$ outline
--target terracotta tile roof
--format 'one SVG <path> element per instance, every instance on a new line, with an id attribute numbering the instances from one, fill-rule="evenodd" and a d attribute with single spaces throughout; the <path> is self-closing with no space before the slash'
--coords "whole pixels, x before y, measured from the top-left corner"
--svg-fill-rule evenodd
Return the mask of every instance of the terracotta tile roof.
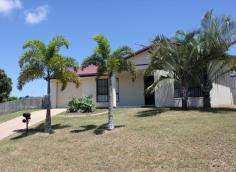
<path id="1" fill-rule="evenodd" d="M 77 72 L 78 76 L 95 76 L 97 73 L 97 66 L 89 66 L 83 69 L 81 67 Z"/>

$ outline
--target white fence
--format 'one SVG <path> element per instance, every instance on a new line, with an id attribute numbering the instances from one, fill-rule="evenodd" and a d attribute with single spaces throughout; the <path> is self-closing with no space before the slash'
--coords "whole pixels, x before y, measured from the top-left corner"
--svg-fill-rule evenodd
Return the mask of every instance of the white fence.
<path id="1" fill-rule="evenodd" d="M 28 98 L 23 98 L 18 100 L 2 103 L 0 103 L 0 114 L 11 113 L 26 109 L 41 108 L 44 106 L 43 103 L 43 98 L 41 97 L 30 97 Z"/>

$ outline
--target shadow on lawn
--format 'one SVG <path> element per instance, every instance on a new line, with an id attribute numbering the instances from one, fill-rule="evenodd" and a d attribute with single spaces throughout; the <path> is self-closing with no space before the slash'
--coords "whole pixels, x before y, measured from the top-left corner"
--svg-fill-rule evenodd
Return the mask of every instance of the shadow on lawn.
<path id="1" fill-rule="evenodd" d="M 108 124 L 107 123 L 103 124 L 98 126 L 99 125 L 87 125 L 81 126 L 79 127 L 83 129 L 73 130 L 72 129 L 71 133 L 78 133 L 87 131 L 91 130 L 95 130 L 92 132 L 97 135 L 101 135 L 102 134 L 106 131 L 108 131 L 108 126 L 107 128 Z M 125 125 L 116 125 L 115 128 L 120 128 L 125 127 Z"/>
<path id="2" fill-rule="evenodd" d="M 187 111 L 196 111 L 201 112 L 216 113 L 225 113 L 232 112 L 236 112 L 236 108 L 226 107 L 213 107 L 210 109 L 208 109 L 206 110 L 200 107 L 199 108 L 189 107 Z M 169 108 L 170 111 L 185 111 L 180 108 Z"/>
<path id="3" fill-rule="evenodd" d="M 152 109 L 146 110 L 138 112 L 136 116 L 139 117 L 150 117 L 158 115 L 171 109 L 163 108 L 154 108 Z"/>
<path id="4" fill-rule="evenodd" d="M 14 132 L 20 133 L 21 134 L 15 137 L 11 138 L 11 140 L 14 140 L 26 137 L 32 135 L 36 134 L 37 133 L 44 133 L 44 123 L 41 124 L 34 128 L 29 128 L 28 133 L 28 135 L 26 135 L 26 131 L 25 129 L 15 130 Z M 53 131 L 58 129 L 62 129 L 70 127 L 69 125 L 54 124 L 53 126 L 52 124 L 52 129 Z"/>
<path id="5" fill-rule="evenodd" d="M 236 112 L 236 108 L 227 108 L 221 107 L 223 108 L 212 108 L 208 110 L 201 109 L 197 109 L 202 112 L 219 113 L 223 113 L 232 112 Z"/>
<path id="6" fill-rule="evenodd" d="M 138 112 L 136 116 L 139 117 L 150 117 L 160 115 L 162 113 L 169 111 L 169 112 L 174 111 L 186 111 L 181 109 L 183 108 L 174 107 L 170 107 L 172 108 L 154 108 Z M 203 108 L 195 108 L 189 107 L 187 111 L 196 111 L 200 112 L 217 113 L 223 113 L 236 112 L 236 108 L 229 108 L 231 107 L 227 108 L 225 107 L 217 108 L 212 108 L 208 110 L 204 110 Z"/>

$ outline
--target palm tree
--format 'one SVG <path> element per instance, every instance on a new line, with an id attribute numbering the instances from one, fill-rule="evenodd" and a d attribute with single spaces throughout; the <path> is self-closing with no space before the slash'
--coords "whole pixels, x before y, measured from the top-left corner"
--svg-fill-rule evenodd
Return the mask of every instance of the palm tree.
<path id="1" fill-rule="evenodd" d="M 130 72 L 134 77 L 135 71 L 135 67 L 133 63 L 124 59 L 124 57 L 128 56 L 132 54 L 132 50 L 128 47 L 127 46 L 123 46 L 112 52 L 109 41 L 102 35 L 96 35 L 92 38 L 97 42 L 98 46 L 95 49 L 92 55 L 88 57 L 83 61 L 82 66 L 84 68 L 90 65 L 94 65 L 98 66 L 97 75 L 99 77 L 105 75 L 107 75 L 108 79 L 109 97 L 108 124 L 108 130 L 112 130 L 114 128 L 113 117 L 113 104 L 112 83 L 112 76 L 113 78 L 116 73 L 121 73 L 119 72 L 125 71 Z"/>
<path id="2" fill-rule="evenodd" d="M 202 20 L 197 39 L 198 43 L 198 51 L 197 70 L 199 82 L 200 82 L 202 87 L 204 99 L 203 104 L 204 109 L 208 109 L 211 107 L 210 92 L 212 88 L 212 83 L 218 79 L 218 78 L 231 70 L 228 64 L 229 57 L 228 52 L 232 46 L 236 45 L 236 22 L 229 17 L 221 16 L 216 16 L 218 17 L 213 16 L 213 10 L 207 12 Z"/>
<path id="3" fill-rule="evenodd" d="M 180 84 L 181 90 L 183 94 L 182 99 L 182 109 L 187 110 L 188 93 L 188 89 L 191 83 L 194 82 L 194 76 L 195 72 L 193 71 L 193 67 L 195 64 L 195 58 L 197 54 L 197 42 L 195 41 L 195 37 L 196 33 L 194 32 L 187 33 L 182 31 L 177 31 L 175 36 L 170 39 L 164 36 L 160 35 L 156 36 L 156 37 L 152 42 L 152 50 L 150 51 L 151 55 L 151 62 L 148 69 L 147 68 L 146 74 L 149 75 L 157 70 L 166 72 L 159 72 L 159 79 L 154 82 L 147 90 L 147 92 L 151 92 L 166 83 L 171 82 L 176 82 Z"/>
<path id="4" fill-rule="evenodd" d="M 19 63 L 21 69 L 20 74 L 18 78 L 18 89 L 22 89 L 25 84 L 36 79 L 44 78 L 47 82 L 47 96 L 48 100 L 46 116 L 45 125 L 45 132 L 52 133 L 51 124 L 51 111 L 50 90 L 50 80 L 55 79 L 59 80 L 62 84 L 61 88 L 63 91 L 66 87 L 68 82 L 74 82 L 78 88 L 80 81 L 75 72 L 67 69 L 71 68 L 76 70 L 77 66 L 76 61 L 72 58 L 63 56 L 59 54 L 60 47 L 64 47 L 68 48 L 69 44 L 68 40 L 61 36 L 57 36 L 50 41 L 48 45 L 46 45 L 42 42 L 38 40 L 27 40 L 23 46 L 24 52 L 20 58 Z"/>

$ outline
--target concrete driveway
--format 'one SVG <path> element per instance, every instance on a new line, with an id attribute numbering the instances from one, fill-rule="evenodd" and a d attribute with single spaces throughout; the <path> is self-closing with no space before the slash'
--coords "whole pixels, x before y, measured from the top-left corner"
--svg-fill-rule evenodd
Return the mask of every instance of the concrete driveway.
<path id="1" fill-rule="evenodd" d="M 18 117 L 0 124 L 0 140 L 13 134 L 16 133 L 15 130 L 24 129 L 25 129 L 26 126 L 24 122 L 23 124 L 22 121 L 23 117 L 21 116 L 19 117 Z M 31 126 L 45 120 L 46 112 L 46 110 L 40 110 L 31 113 L 31 119 L 29 123 L 29 126 Z M 51 109 L 51 116 L 54 116 L 66 111 L 66 109 Z"/>

